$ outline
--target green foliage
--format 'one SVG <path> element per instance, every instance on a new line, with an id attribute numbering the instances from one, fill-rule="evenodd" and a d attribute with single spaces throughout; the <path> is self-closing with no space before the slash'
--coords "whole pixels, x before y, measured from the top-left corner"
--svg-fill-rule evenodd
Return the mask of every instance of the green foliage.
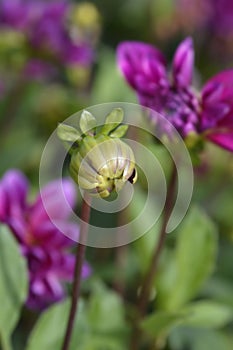
<path id="1" fill-rule="evenodd" d="M 209 329 L 213 329 L 223 327 L 233 319 L 233 308 L 230 309 L 228 306 L 212 301 L 206 300 L 204 301 L 196 302 L 188 305 L 182 308 L 178 312 L 164 311 L 160 311 L 156 312 L 149 316 L 144 319 L 141 324 L 143 330 L 149 335 L 153 338 L 166 336 L 174 327 L 177 327 L 182 325 Z"/>
<path id="2" fill-rule="evenodd" d="M 81 115 L 80 120 L 80 128 L 83 133 L 86 134 L 87 132 L 92 130 L 95 129 L 97 123 L 95 117 L 89 112 L 85 110 L 84 110 Z"/>
<path id="3" fill-rule="evenodd" d="M 210 219 L 197 207 L 192 207 L 177 232 L 177 240 L 175 250 L 171 252 L 167 260 L 163 260 L 164 263 L 160 271 L 156 284 L 158 291 L 158 303 L 159 307 L 169 310 L 176 310 L 186 303 L 196 295 L 205 281 L 213 271 L 216 262 L 217 240 L 216 230 Z"/>
<path id="4" fill-rule="evenodd" d="M 194 328 L 186 327 L 179 327 L 174 329 L 171 334 L 169 338 L 169 343 L 170 347 L 174 350 L 179 350 L 187 348 L 191 350 L 204 350 L 208 349 L 215 350 L 231 350 L 233 346 L 233 338 L 231 334 L 226 332 L 209 329 Z"/>
<path id="5" fill-rule="evenodd" d="M 184 308 L 184 312 L 188 315 L 187 316 L 185 323 L 188 326 L 192 326 L 206 328 L 219 328 L 224 326 L 228 323 L 233 319 L 233 308 L 229 308 L 227 305 L 221 304 L 217 302 L 209 300 L 202 300 L 204 301 L 199 301 L 188 305 Z"/>
<path id="6" fill-rule="evenodd" d="M 74 127 L 67 125 L 63 124 L 59 124 L 57 128 L 57 134 L 59 138 L 63 141 L 65 141 L 74 142 L 78 140 L 81 136 L 78 130 L 77 131 Z"/>
<path id="7" fill-rule="evenodd" d="M 147 317 L 142 321 L 141 325 L 143 330 L 152 337 L 155 338 L 159 336 L 164 335 L 169 332 L 172 328 L 182 323 L 182 322 L 185 318 L 185 314 L 181 312 L 174 313 L 170 312 L 163 311 L 159 311 Z"/>
<path id="8" fill-rule="evenodd" d="M 105 123 L 102 128 L 101 131 L 102 134 L 107 135 L 121 124 L 123 120 L 124 115 L 124 111 L 120 108 L 114 108 L 107 116 L 105 122 Z"/>
<path id="9" fill-rule="evenodd" d="M 3 350 L 7 350 L 11 349 L 10 342 L 10 337 L 18 321 L 23 303 L 25 302 L 27 296 L 28 286 L 28 280 L 27 269 L 25 260 L 19 251 L 19 247 L 12 234 L 5 226 L 1 225 L 0 228 L 0 298 L 1 302 L 0 317 L 0 340 L 2 344 Z"/>
<path id="10" fill-rule="evenodd" d="M 125 344 L 127 340 L 126 324 L 124 318 L 124 308 L 121 300 L 116 293 L 106 289 L 102 284 L 95 284 L 93 293 L 88 302 L 81 301 L 75 322 L 74 330 L 71 342 L 70 350 L 100 350 L 104 349 L 109 350 L 127 350 Z M 45 350 L 60 349 L 62 344 L 70 306 L 69 299 L 52 307 L 43 313 L 36 325 L 30 336 L 26 350 L 37 350 L 41 349 Z"/>

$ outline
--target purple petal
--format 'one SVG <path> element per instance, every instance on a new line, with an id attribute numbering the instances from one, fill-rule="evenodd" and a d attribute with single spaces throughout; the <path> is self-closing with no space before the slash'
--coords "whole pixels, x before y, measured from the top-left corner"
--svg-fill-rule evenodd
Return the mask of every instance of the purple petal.
<path id="1" fill-rule="evenodd" d="M 209 134 L 207 137 L 209 140 L 223 148 L 228 150 L 232 152 L 233 152 L 233 130 L 232 130 L 227 133 L 217 133 Z"/>
<path id="2" fill-rule="evenodd" d="M 76 187 L 72 181 L 68 179 L 64 179 L 63 181 L 58 180 L 52 182 L 42 189 L 40 195 L 31 209 L 31 221 L 34 227 L 41 224 L 42 220 L 48 220 L 48 216 L 53 220 L 59 220 L 66 219 L 71 213 L 76 201 Z"/>
<path id="3" fill-rule="evenodd" d="M 28 4 L 22 3 L 22 0 L 2 0 L 0 4 L 0 20 L 7 25 L 12 26 L 13 28 L 21 30 L 26 28 L 27 25 L 29 20 L 28 8 Z"/>
<path id="4" fill-rule="evenodd" d="M 193 69 L 194 61 L 194 57 L 193 42 L 191 38 L 186 38 L 178 47 L 175 54 L 173 61 L 173 75 L 175 83 L 180 87 L 187 87 L 192 83 Z"/>
<path id="5" fill-rule="evenodd" d="M 27 205 L 26 200 L 28 189 L 28 182 L 25 176 L 20 171 L 16 170 L 8 170 L 3 177 L 0 183 L 0 193 L 1 197 L 0 206 L 0 220 L 6 222 L 11 216 L 16 218 L 23 215 L 23 211 L 25 210 Z"/>
<path id="6" fill-rule="evenodd" d="M 33 79 L 37 79 L 39 80 L 47 78 L 49 76 L 50 78 L 56 75 L 56 70 L 53 65 L 43 61 L 36 59 L 30 59 L 26 64 L 24 68 L 24 76 L 27 78 Z"/>
<path id="7" fill-rule="evenodd" d="M 53 256 L 54 262 L 54 268 L 53 270 L 57 277 L 58 276 L 60 280 L 67 281 L 71 282 L 73 279 L 75 263 L 75 256 L 72 254 L 67 254 L 59 255 L 55 253 Z M 89 264 L 85 262 L 82 268 L 82 278 L 84 279 L 89 277 L 92 271 Z"/>
<path id="8" fill-rule="evenodd" d="M 2 183 L 6 193 L 11 201 L 14 203 L 19 203 L 20 206 L 24 207 L 25 205 L 28 189 L 28 183 L 27 179 L 22 172 L 12 169 L 5 173 L 5 174 L 2 180 Z"/>
<path id="9" fill-rule="evenodd" d="M 118 65 L 128 82 L 135 90 L 141 93 L 148 94 L 152 94 L 158 89 L 161 84 L 167 81 L 166 75 L 165 64 L 165 59 L 161 52 L 151 45 L 139 42 L 122 42 L 117 49 L 117 59 Z"/>
<path id="10" fill-rule="evenodd" d="M 75 241 L 77 242 L 79 234 L 79 228 L 74 224 L 66 222 L 59 223 L 59 227 L 62 227 L 62 233 L 58 229 L 51 221 L 47 220 L 48 221 L 44 221 L 39 225 L 31 227 L 31 232 L 33 232 L 32 241 L 34 240 L 38 244 L 46 249 L 52 246 L 54 250 L 55 249 L 59 249 L 67 247 L 73 246 Z"/>
<path id="11" fill-rule="evenodd" d="M 6 222 L 7 220 L 7 212 L 8 202 L 7 198 L 2 182 L 0 182 L 0 221 L 2 222 Z"/>
<path id="12" fill-rule="evenodd" d="M 202 90 L 203 112 L 201 116 L 201 121 L 203 129 L 210 128 L 233 128 L 233 69 L 231 70 L 224 71 L 216 75 L 207 82 Z"/>
<path id="13" fill-rule="evenodd" d="M 51 304 L 60 300 L 64 297 L 64 291 L 61 285 L 55 276 L 51 274 L 52 275 L 47 275 L 43 277 L 34 277 L 30 282 L 30 289 L 28 298 L 27 302 L 27 306 L 31 309 L 38 310 L 42 310 L 49 306 Z"/>
<path id="14" fill-rule="evenodd" d="M 65 47 L 63 47 L 62 59 L 64 63 L 71 65 L 80 64 L 88 67 L 93 60 L 94 58 L 94 53 L 92 48 L 86 45 L 76 45 L 66 40 Z"/>

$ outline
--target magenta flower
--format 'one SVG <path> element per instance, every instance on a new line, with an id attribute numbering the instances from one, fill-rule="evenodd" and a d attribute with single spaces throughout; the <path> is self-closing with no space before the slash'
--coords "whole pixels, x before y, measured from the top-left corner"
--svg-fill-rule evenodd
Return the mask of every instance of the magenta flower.
<path id="1" fill-rule="evenodd" d="M 176 128 L 184 139 L 191 133 L 196 133 L 226 149 L 233 151 L 233 69 L 221 72 L 209 80 L 204 86 L 199 94 L 192 85 L 194 54 L 192 39 L 187 37 L 179 46 L 174 56 L 171 72 L 168 71 L 165 59 L 160 51 L 148 44 L 137 42 L 124 42 L 119 45 L 117 51 L 117 58 L 119 67 L 130 85 L 137 93 L 140 103 L 163 114 Z"/>
<path id="2" fill-rule="evenodd" d="M 53 217 L 63 221 L 62 227 L 67 234 L 71 237 L 77 238 L 78 234 L 78 228 L 68 221 L 68 217 L 71 211 L 71 207 L 74 207 L 76 195 L 75 188 L 72 182 L 67 179 L 63 180 L 63 190 L 70 207 L 63 201 L 61 194 L 58 189 L 58 182 L 54 181 L 43 188 L 42 192 L 36 199 L 33 204 L 29 204 L 27 200 L 28 188 L 28 182 L 24 175 L 19 171 L 15 170 L 10 170 L 4 176 L 0 182 L 0 222 L 7 224 L 18 241 L 20 245 L 22 253 L 27 258 L 29 273 L 30 287 L 27 304 L 31 309 L 42 309 L 64 297 L 65 293 L 63 282 L 71 282 L 73 276 L 75 257 L 68 251 L 75 243 L 58 230 L 58 229 L 51 221 L 43 206 L 42 199 L 47 201 L 51 213 L 54 213 Z M 85 264 L 83 268 L 83 278 L 89 277 L 90 272 L 89 266 Z"/>
<path id="3" fill-rule="evenodd" d="M 40 68 L 39 77 L 43 73 L 45 78 L 50 71 L 54 71 L 54 67 L 66 66 L 75 64 L 89 67 L 93 61 L 93 50 L 87 39 L 73 40 L 71 33 L 71 29 L 69 26 L 68 17 L 71 5 L 68 1 L 62 0 L 56 1 L 52 0 L 48 1 L 38 0 L 2 0 L 0 4 L 0 26 L 5 29 L 9 28 L 19 31 L 24 35 L 27 47 L 27 52 L 29 55 L 29 61 L 36 62 L 37 67 L 33 66 L 31 70 L 26 67 L 24 73 L 32 73 L 32 78 L 37 77 L 37 71 L 34 69 Z M 50 70 L 48 66 L 50 64 Z M 35 77 L 33 74 L 35 71 Z"/>

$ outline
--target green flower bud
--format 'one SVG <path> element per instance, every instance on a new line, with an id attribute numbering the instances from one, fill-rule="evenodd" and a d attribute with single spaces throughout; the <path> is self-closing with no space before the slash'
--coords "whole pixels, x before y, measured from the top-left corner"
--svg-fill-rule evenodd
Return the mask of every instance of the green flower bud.
<path id="1" fill-rule="evenodd" d="M 105 123 L 98 132 L 96 120 L 91 113 L 84 111 L 81 116 L 80 121 L 80 125 L 81 133 L 74 128 L 63 124 L 58 125 L 58 135 L 61 140 L 68 142 L 73 141 L 71 150 L 70 173 L 75 182 L 83 189 L 94 195 L 99 195 L 102 197 L 108 197 L 112 191 L 119 191 L 128 180 L 131 183 L 135 183 L 137 179 L 137 172 L 135 166 L 135 159 L 132 149 L 126 143 L 119 139 L 127 132 L 127 126 L 121 124 L 123 117 L 123 111 L 119 108 L 115 108 L 106 118 Z"/>

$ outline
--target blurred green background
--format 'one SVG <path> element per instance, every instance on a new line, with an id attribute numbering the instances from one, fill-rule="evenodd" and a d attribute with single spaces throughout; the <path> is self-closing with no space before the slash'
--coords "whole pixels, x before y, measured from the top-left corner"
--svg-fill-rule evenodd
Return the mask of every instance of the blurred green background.
<path id="1" fill-rule="evenodd" d="M 113 101 L 137 102 L 136 96 L 126 84 L 116 66 L 116 47 L 122 40 L 138 40 L 152 43 L 163 51 L 170 63 L 178 43 L 187 36 L 191 35 L 194 40 L 196 65 L 195 82 L 198 88 L 213 74 L 232 66 L 233 60 L 233 26 L 222 34 L 210 18 L 213 14 L 200 1 L 150 0 L 98 0 L 89 2 L 79 1 L 76 3 L 86 6 L 75 24 L 83 28 L 84 38 L 94 50 L 94 61 L 87 67 L 68 67 L 58 66 L 58 76 L 40 79 L 29 78 L 22 74 L 17 58 L 25 54 L 18 40 L 5 40 L 6 36 L 1 34 L 3 27 L 0 22 L 0 78 L 4 87 L 0 97 L 0 113 L 1 127 L 0 150 L 1 154 L 0 169 L 1 177 L 9 168 L 19 168 L 28 176 L 32 183 L 32 194 L 38 192 L 38 174 L 41 155 L 48 138 L 57 125 L 73 113 L 92 105 Z M 151 308 L 159 311 L 158 316 L 148 318 L 143 325 L 146 335 L 144 349 L 149 349 L 147 343 L 156 337 L 155 349 L 190 350 L 229 350 L 233 348 L 233 199 L 233 154 L 211 145 L 207 145 L 201 156 L 201 164 L 195 168 L 195 183 L 192 209 L 184 224 L 187 228 L 179 228 L 167 238 L 167 246 L 162 257 L 158 277 L 155 282 L 156 295 L 152 302 Z M 90 304 L 83 306 L 85 322 L 89 325 L 103 324 L 103 328 L 100 332 L 107 329 L 106 318 L 117 315 L 109 327 L 109 332 L 115 332 L 115 326 L 120 333 L 114 334 L 112 342 L 105 340 L 73 349 L 98 350 L 121 350 L 128 349 L 129 320 L 133 318 L 133 304 L 137 295 L 138 283 L 148 265 L 153 245 L 156 240 L 158 229 L 157 225 L 144 237 L 127 247 L 123 253 L 123 262 L 117 262 L 117 252 L 113 249 L 104 250 L 88 248 L 87 258 L 93 268 L 93 277 L 83 285 L 84 294 L 88 299 L 91 294 Z M 32 319 L 37 319 L 38 315 L 30 314 L 24 309 L 23 318 L 14 335 L 16 349 L 22 349 Z M 180 322 L 183 316 L 179 312 L 187 312 L 190 300 L 199 304 L 199 313 L 195 325 L 195 320 Z M 169 171 L 166 167 L 169 160 L 166 154 L 160 146 L 152 145 L 152 140 L 148 138 L 148 146 L 164 165 L 165 173 Z M 124 289 L 125 299 L 119 299 L 118 294 L 112 294 L 119 269 L 123 271 L 120 280 L 120 286 Z M 129 215 L 135 215 L 138 209 L 137 205 L 145 195 L 143 181 L 139 179 L 138 203 L 131 205 Z M 175 253 L 185 258 L 181 264 L 180 277 L 173 271 Z M 43 342 L 36 347 L 32 345 L 27 350 L 45 349 Z M 200 304 L 204 299 L 221 306 L 205 305 Z M 191 231 L 189 240 L 185 239 L 185 230 Z M 168 313 L 172 309 L 176 316 L 172 320 Z M 214 2 L 209 0 L 210 6 L 215 7 Z M 196 242 L 199 232 L 202 238 Z M 184 300 L 176 301 L 185 294 Z M 120 337 L 122 342 L 113 340 Z M 195 244 L 196 251 L 192 251 Z"/>

